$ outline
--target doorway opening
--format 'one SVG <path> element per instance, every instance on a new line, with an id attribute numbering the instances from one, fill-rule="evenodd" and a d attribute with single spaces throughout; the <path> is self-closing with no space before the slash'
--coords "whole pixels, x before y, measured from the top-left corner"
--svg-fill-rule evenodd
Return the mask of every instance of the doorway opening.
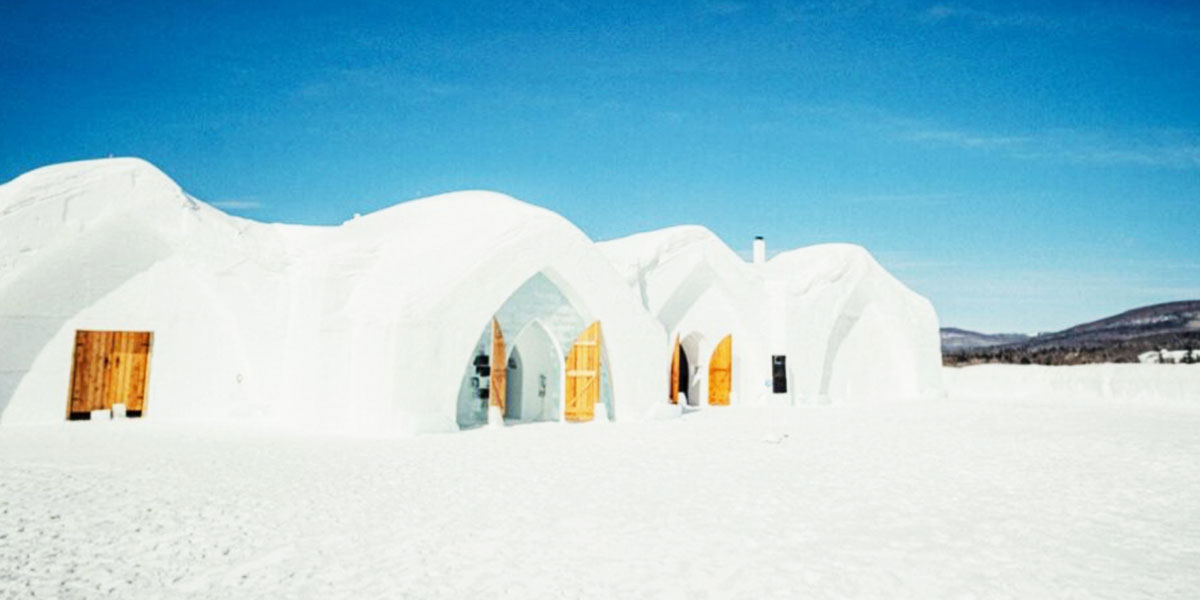
<path id="1" fill-rule="evenodd" d="M 610 419 L 613 414 L 612 394 L 598 321 L 588 322 L 572 302 L 552 274 L 541 272 L 534 275 L 510 295 L 484 327 L 467 362 L 458 396 L 456 420 L 460 429 L 468 429 L 488 424 L 511 424 L 564 420 L 590 420 L 597 410 Z"/>

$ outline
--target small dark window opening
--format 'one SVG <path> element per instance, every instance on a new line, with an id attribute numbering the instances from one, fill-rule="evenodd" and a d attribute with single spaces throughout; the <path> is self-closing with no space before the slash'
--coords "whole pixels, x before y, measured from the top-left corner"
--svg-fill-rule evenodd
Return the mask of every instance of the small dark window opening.
<path id="1" fill-rule="evenodd" d="M 772 381 L 773 393 L 787 393 L 786 356 L 780 355 L 774 355 L 772 358 Z"/>
<path id="2" fill-rule="evenodd" d="M 678 389 L 685 394 L 689 394 L 690 378 L 690 366 L 686 352 L 680 346 L 679 354 Z"/>

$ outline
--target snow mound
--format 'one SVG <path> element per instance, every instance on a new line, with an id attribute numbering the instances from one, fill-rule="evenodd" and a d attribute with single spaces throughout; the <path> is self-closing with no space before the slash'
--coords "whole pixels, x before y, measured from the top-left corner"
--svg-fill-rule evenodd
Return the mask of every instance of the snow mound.
<path id="1" fill-rule="evenodd" d="M 1176 405 L 1200 412 L 1200 365 L 1142 364 L 1100 364 L 1061 366 L 984 364 L 958 368 L 944 368 L 944 377 L 948 391 L 952 397 L 973 398 L 999 398 L 1025 400 L 1053 398 L 1057 401 L 1084 403 L 1116 403 L 1146 406 Z"/>

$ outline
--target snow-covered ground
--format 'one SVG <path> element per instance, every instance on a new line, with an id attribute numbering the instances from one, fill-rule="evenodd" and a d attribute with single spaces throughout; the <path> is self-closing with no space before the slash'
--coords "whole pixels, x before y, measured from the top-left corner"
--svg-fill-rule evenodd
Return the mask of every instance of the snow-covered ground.
<path id="1" fill-rule="evenodd" d="M 950 396 L 942 401 L 870 407 L 730 408 L 703 410 L 678 419 L 646 423 L 573 425 L 545 424 L 402 439 L 360 439 L 136 421 L 0 428 L 0 597 L 124 598 L 361 597 L 617 597 L 1196 598 L 1200 592 L 1200 406 L 1200 367 L 1144 366 L 1108 374 L 1109 393 L 1055 395 L 1038 389 L 1031 380 L 1104 380 L 1104 369 L 1049 371 L 1025 367 L 975 367 L 946 373 Z M 1122 380 L 1164 381 L 1148 395 L 1125 394 Z"/>

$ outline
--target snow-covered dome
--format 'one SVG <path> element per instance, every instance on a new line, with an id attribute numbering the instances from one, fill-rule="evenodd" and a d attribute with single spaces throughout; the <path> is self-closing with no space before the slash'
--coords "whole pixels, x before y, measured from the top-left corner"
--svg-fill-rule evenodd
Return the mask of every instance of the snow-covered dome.
<path id="1" fill-rule="evenodd" d="M 263 410 L 255 404 L 254 356 L 247 340 L 268 323 L 271 308 L 258 304 L 271 292 L 272 281 L 289 263 L 273 228 L 230 216 L 191 197 L 157 168 L 140 159 L 120 158 L 69 163 L 37 169 L 0 186 L 0 333 L 6 341 L 0 353 L 0 416 L 5 422 L 61 420 L 65 407 L 61 405 L 71 381 L 71 358 L 76 330 L 156 331 L 153 345 L 154 365 L 149 391 L 157 418 L 190 418 Z"/>
<path id="2" fill-rule="evenodd" d="M 0 186 L 0 364 L 0 422 L 61 421 L 68 389 L 75 396 L 77 344 L 89 330 L 149 334 L 153 376 L 148 379 L 149 414 L 161 419 L 254 418 L 348 431 L 442 431 L 464 426 L 464 400 L 473 397 L 470 363 L 484 352 L 485 335 L 507 336 L 510 365 L 541 369 L 521 379 L 549 399 L 568 371 L 546 378 L 547 369 L 560 369 L 577 335 L 598 321 L 602 361 L 595 371 L 607 413 L 621 419 L 648 416 L 667 407 L 666 374 L 679 371 L 681 390 L 695 403 L 707 396 L 735 402 L 823 399 L 846 401 L 936 393 L 940 388 L 936 316 L 928 302 L 891 277 L 864 249 L 847 245 L 815 246 L 781 254 L 765 264 L 749 265 L 703 226 L 676 227 L 597 244 L 562 216 L 493 191 L 463 191 L 406 202 L 330 227 L 265 224 L 230 216 L 188 195 L 166 175 L 145 161 L 123 157 L 42 167 Z M 544 416 L 553 403 L 548 399 L 533 412 Z"/>
<path id="3" fill-rule="evenodd" d="M 836 402 L 865 402 L 941 395 L 941 356 L 937 315 L 931 303 L 894 278 L 862 247 L 849 244 L 822 244 L 781 253 L 767 262 L 763 269 L 772 280 L 784 282 L 789 353 L 820 369 L 808 369 L 798 374 L 801 388 Z"/>
<path id="4" fill-rule="evenodd" d="M 59 420 L 64 412 L 61 400 L 71 380 L 73 339 L 77 330 L 154 331 L 153 372 L 148 388 L 155 418 L 256 417 L 348 430 L 419 431 L 454 429 L 454 396 L 479 330 L 520 286 L 535 276 L 548 277 L 584 319 L 602 321 L 613 394 L 624 416 L 647 410 L 638 400 L 651 398 L 650 367 L 638 358 L 636 348 L 663 344 L 661 328 L 648 316 L 608 262 L 580 230 L 557 214 L 494 192 L 467 191 L 407 202 L 331 227 L 267 225 L 230 216 L 188 195 L 157 168 L 139 159 L 109 159 L 50 166 L 24 175 L 0 187 L 0 335 L 20 342 L 0 348 L 0 417 L 6 422 Z"/>
<path id="5" fill-rule="evenodd" d="M 599 244 L 643 299 L 645 307 L 661 321 L 671 337 L 679 338 L 688 363 L 703 365 L 724 335 L 731 334 L 734 359 L 733 396 L 744 402 L 795 401 L 857 402 L 936 395 L 941 391 L 937 317 L 929 302 L 907 288 L 883 269 L 865 249 L 851 244 L 826 244 L 783 252 L 761 265 L 746 263 L 707 229 L 695 225 L 639 234 Z M 691 399 L 710 395 L 704 381 L 690 384 Z"/>

